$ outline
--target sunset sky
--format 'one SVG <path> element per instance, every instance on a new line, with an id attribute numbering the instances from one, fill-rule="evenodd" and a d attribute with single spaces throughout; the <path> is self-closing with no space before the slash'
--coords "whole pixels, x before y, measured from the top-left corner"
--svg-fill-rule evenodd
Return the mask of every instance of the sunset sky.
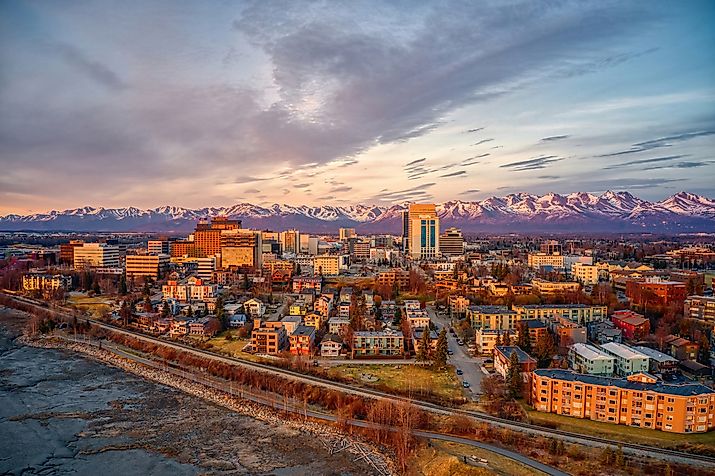
<path id="1" fill-rule="evenodd" d="M 411 200 L 471 200 L 523 191 L 528 193 L 628 190 L 644 199 L 660 199 L 682 189 L 715 197 L 715 2 L 533 1 L 396 2 L 200 1 L 4 1 L 0 10 L 0 214 L 37 212 L 83 206 L 134 207 L 231 205 L 238 202 L 304 204 L 390 203 Z"/>

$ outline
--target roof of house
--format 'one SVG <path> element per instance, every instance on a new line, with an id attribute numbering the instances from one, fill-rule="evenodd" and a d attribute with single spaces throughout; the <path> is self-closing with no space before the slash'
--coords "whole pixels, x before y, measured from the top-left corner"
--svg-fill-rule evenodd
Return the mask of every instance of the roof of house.
<path id="1" fill-rule="evenodd" d="M 324 344 L 329 342 L 341 344 L 343 343 L 343 339 L 339 336 L 335 334 L 331 334 L 329 333 L 324 336 L 320 344 Z"/>
<path id="2" fill-rule="evenodd" d="M 651 348 L 642 346 L 635 346 L 634 349 L 659 363 L 668 362 L 677 362 L 677 359 L 673 358 L 673 357 Z"/>
<path id="3" fill-rule="evenodd" d="M 572 350 L 585 358 L 591 360 L 613 360 L 612 356 L 594 346 L 587 344 L 581 343 L 577 343 L 571 346 Z"/>
<path id="4" fill-rule="evenodd" d="M 309 336 L 315 334 L 315 328 L 311 326 L 298 325 L 292 334 L 294 336 Z"/>
<path id="5" fill-rule="evenodd" d="M 510 359 L 512 354 L 516 353 L 519 363 L 537 362 L 536 360 L 530 356 L 518 346 L 495 346 L 495 352 L 501 353 L 508 361 Z"/>
<path id="6" fill-rule="evenodd" d="M 638 358 L 647 358 L 647 356 L 623 344 L 613 342 L 600 345 L 602 349 L 621 358 L 627 359 Z"/>
<path id="7" fill-rule="evenodd" d="M 654 384 L 632 381 L 626 379 L 620 378 L 605 377 L 587 374 L 579 374 L 571 370 L 557 369 L 537 369 L 532 373 L 540 377 L 576 382 L 593 385 L 610 386 L 639 391 L 651 391 L 659 393 L 681 396 L 686 396 L 707 395 L 715 393 L 712 389 L 701 384 L 691 384 L 675 385 L 659 382 Z"/>
<path id="8" fill-rule="evenodd" d="M 516 314 L 516 312 L 511 310 L 506 306 L 484 305 L 477 305 L 473 306 L 469 306 L 469 310 L 475 312 L 485 314 Z"/>

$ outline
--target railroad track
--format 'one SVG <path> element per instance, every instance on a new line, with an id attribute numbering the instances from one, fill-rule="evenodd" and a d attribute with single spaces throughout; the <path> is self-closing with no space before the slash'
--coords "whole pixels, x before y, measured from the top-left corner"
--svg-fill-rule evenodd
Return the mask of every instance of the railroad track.
<path id="1" fill-rule="evenodd" d="M 482 412 L 445 407 L 426 401 L 408 398 L 368 388 L 358 387 L 261 363 L 235 357 L 229 357 L 209 351 L 197 349 L 188 345 L 151 336 L 93 319 L 84 317 L 79 317 L 101 328 L 144 341 L 165 346 L 222 362 L 258 370 L 275 375 L 309 383 L 354 395 L 393 401 L 398 400 L 408 402 L 420 409 L 442 415 L 463 415 L 478 421 L 513 430 L 546 437 L 556 437 L 574 443 L 601 448 L 620 446 L 625 453 L 651 457 L 662 460 L 682 462 L 688 464 L 698 464 L 715 468 L 715 457 L 695 454 L 664 448 L 615 440 L 545 427 L 501 418 Z M 47 303 L 1 292 L 12 299 L 50 311 L 63 318 L 71 318 L 75 316 L 65 308 L 48 307 Z"/>

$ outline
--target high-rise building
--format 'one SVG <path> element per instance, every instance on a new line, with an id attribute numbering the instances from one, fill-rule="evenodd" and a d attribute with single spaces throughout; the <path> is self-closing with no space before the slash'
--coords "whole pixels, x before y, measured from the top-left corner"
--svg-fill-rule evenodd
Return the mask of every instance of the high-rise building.
<path id="1" fill-rule="evenodd" d="M 157 280 L 159 277 L 168 267 L 170 258 L 168 254 L 149 254 L 147 255 L 127 255 L 125 264 L 127 277 L 133 276 L 138 277 L 149 277 Z"/>
<path id="2" fill-rule="evenodd" d="M 170 254 L 170 249 L 169 240 L 165 239 L 159 239 L 157 240 L 149 240 L 147 244 L 147 250 L 149 254 Z"/>
<path id="3" fill-rule="evenodd" d="M 404 211 L 401 213 L 402 221 L 402 249 L 404 254 L 407 254 L 409 251 L 409 211 Z"/>
<path id="4" fill-rule="evenodd" d="M 221 267 L 226 268 L 236 267 L 239 268 L 243 267 L 260 268 L 262 265 L 262 232 L 248 229 L 235 229 L 221 231 Z"/>
<path id="5" fill-rule="evenodd" d="M 104 243 L 83 243 L 82 246 L 78 246 L 74 248 L 74 256 L 73 260 L 75 269 L 96 268 L 119 268 L 119 247 L 115 245 L 111 245 Z"/>
<path id="6" fill-rule="evenodd" d="M 558 241 L 554 240 L 548 240 L 540 244 L 540 252 L 552 255 L 555 254 L 562 254 L 562 246 Z"/>
<path id="7" fill-rule="evenodd" d="M 241 228 L 241 220 L 229 220 L 225 217 L 214 217 L 210 222 L 203 220 L 197 224 L 194 234 L 194 244 L 197 254 L 201 257 L 209 257 L 220 253 L 221 245 L 221 232 L 227 230 L 236 230 Z"/>
<path id="8" fill-rule="evenodd" d="M 339 238 L 341 241 L 345 241 L 351 238 L 357 238 L 357 234 L 354 228 L 340 228 L 339 231 Z"/>
<path id="9" fill-rule="evenodd" d="M 439 247 L 440 253 L 444 256 L 460 256 L 464 254 L 464 239 L 461 230 L 453 227 L 446 230 L 440 235 L 439 242 Z"/>
<path id="10" fill-rule="evenodd" d="M 437 216 L 435 204 L 411 204 L 409 207 L 409 255 L 414 259 L 430 259 L 439 256 L 439 217 Z"/>
<path id="11" fill-rule="evenodd" d="M 300 250 L 300 232 L 297 230 L 288 230 L 280 233 L 280 240 L 282 248 L 282 253 L 291 253 L 298 254 Z"/>
<path id="12" fill-rule="evenodd" d="M 80 240 L 72 240 L 68 243 L 64 243 L 60 245 L 60 255 L 59 259 L 61 264 L 65 264 L 70 266 L 74 266 L 74 248 L 83 246 L 84 241 Z"/>

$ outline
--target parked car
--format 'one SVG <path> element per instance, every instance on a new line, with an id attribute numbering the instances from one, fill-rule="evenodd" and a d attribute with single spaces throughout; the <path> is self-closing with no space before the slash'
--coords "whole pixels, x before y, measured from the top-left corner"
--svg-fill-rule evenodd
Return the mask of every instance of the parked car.
<path id="1" fill-rule="evenodd" d="M 460 339 L 457 341 L 458 345 L 462 346 L 464 345 L 464 341 L 461 339 Z"/>
<path id="2" fill-rule="evenodd" d="M 466 381 L 464 381 L 462 385 L 463 385 L 464 388 L 469 388 L 470 386 L 470 384 Z"/>
<path id="3" fill-rule="evenodd" d="M 463 375 L 463 371 L 460 369 L 456 369 L 456 374 L 459 375 Z"/>

